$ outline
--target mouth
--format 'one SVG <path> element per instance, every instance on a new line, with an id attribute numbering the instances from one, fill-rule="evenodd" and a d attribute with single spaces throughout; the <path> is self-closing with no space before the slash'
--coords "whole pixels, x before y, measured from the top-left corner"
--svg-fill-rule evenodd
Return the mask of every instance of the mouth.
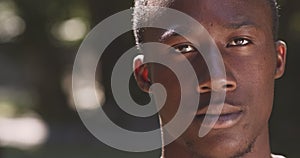
<path id="1" fill-rule="evenodd" d="M 244 113 L 242 108 L 239 106 L 235 106 L 228 104 L 224 103 L 226 104 L 216 105 L 212 105 L 210 106 L 215 106 L 215 108 L 208 110 L 208 106 L 207 106 L 204 108 L 199 110 L 196 114 L 196 119 L 201 121 L 202 122 L 202 126 L 211 128 L 212 129 L 222 129 L 229 128 L 237 124 L 242 117 Z"/>

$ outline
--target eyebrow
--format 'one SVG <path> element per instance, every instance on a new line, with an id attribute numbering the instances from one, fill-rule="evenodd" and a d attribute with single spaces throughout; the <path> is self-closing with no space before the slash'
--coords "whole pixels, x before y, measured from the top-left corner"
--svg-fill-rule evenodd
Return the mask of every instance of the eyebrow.
<path id="1" fill-rule="evenodd" d="M 244 20 L 246 21 L 236 22 L 229 23 L 222 25 L 223 28 L 228 29 L 235 30 L 245 27 L 253 27 L 255 28 L 259 26 L 257 25 L 253 22 L 249 20 Z M 174 29 L 169 29 L 166 31 L 160 36 L 159 41 L 160 42 L 164 42 L 171 38 L 176 37 L 183 37 L 179 34 L 175 32 L 177 31 Z"/>
<path id="2" fill-rule="evenodd" d="M 166 31 L 160 36 L 159 42 L 164 42 L 168 39 L 172 37 L 181 37 L 181 35 L 180 35 L 177 33 L 176 33 L 175 29 L 170 29 Z"/>
<path id="3" fill-rule="evenodd" d="M 222 27 L 229 29 L 238 29 L 244 27 L 257 27 L 259 26 L 252 21 L 248 19 L 250 18 L 243 17 L 239 17 L 240 19 L 235 22 L 227 23 L 222 25 Z"/>

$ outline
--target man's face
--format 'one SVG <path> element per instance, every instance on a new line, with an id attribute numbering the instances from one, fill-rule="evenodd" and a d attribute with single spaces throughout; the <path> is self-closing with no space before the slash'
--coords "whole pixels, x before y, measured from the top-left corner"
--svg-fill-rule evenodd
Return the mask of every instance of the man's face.
<path id="1" fill-rule="evenodd" d="M 272 29 L 272 20 L 271 11 L 267 2 L 262 0 L 175 0 L 170 7 L 176 9 L 189 15 L 202 24 L 208 31 L 218 47 L 223 58 L 226 71 L 227 81 L 222 87 L 226 90 L 226 96 L 224 108 L 217 123 L 209 133 L 204 137 L 198 137 L 199 129 L 201 125 L 213 90 L 211 84 L 212 83 L 207 66 L 202 56 L 193 46 L 189 41 L 182 37 L 174 36 L 162 41 L 168 45 L 173 46 L 176 50 L 181 52 L 191 63 L 195 70 L 199 83 L 188 92 L 180 93 L 180 86 L 176 77 L 171 70 L 163 66 L 154 64 L 149 66 L 152 82 L 157 82 L 161 83 L 165 86 L 167 93 L 167 99 L 164 107 L 160 112 L 163 124 L 168 123 L 176 113 L 178 108 L 181 96 L 188 97 L 190 93 L 199 93 L 200 97 L 198 112 L 191 125 L 186 131 L 177 141 L 187 148 L 190 152 L 199 157 L 231 157 L 240 154 L 249 148 L 250 144 L 259 143 L 255 141 L 268 131 L 268 122 L 272 109 L 274 85 L 274 79 L 280 77 L 284 70 L 284 59 L 285 51 L 283 54 L 277 53 L 278 48 L 273 40 Z M 145 41 L 156 41 L 165 32 L 156 30 L 149 30 L 144 33 Z"/>

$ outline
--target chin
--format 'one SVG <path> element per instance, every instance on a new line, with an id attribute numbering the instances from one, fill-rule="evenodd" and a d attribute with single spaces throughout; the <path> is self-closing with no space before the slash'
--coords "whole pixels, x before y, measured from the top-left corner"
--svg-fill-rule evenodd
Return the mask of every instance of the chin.
<path id="1" fill-rule="evenodd" d="M 214 130 L 210 131 L 210 133 L 204 137 L 200 138 L 199 137 L 195 138 L 188 138 L 190 139 L 182 138 L 185 140 L 190 140 L 184 142 L 189 151 L 193 154 L 195 158 L 236 158 L 241 157 L 246 154 L 250 152 L 256 139 L 254 138 L 248 137 L 247 133 L 240 132 L 237 132 L 233 129 L 229 130 Z"/>
<path id="2" fill-rule="evenodd" d="M 248 144 L 242 144 L 238 142 L 234 142 L 232 141 L 228 142 L 225 141 L 217 144 L 213 147 L 209 145 L 209 147 L 197 146 L 190 148 L 190 149 L 193 154 L 195 158 L 239 158 L 250 152 L 252 152 L 251 151 L 254 141 L 253 141 Z"/>

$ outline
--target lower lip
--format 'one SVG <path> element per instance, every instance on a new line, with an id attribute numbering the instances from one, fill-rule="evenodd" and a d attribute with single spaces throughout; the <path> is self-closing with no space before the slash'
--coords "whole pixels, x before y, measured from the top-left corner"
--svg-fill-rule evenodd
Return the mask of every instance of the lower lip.
<path id="1" fill-rule="evenodd" d="M 210 119 L 208 120 L 217 119 L 214 125 L 211 124 L 211 122 L 204 122 L 204 115 L 196 116 L 196 118 L 200 119 L 202 123 L 202 126 L 209 127 L 211 127 L 213 129 L 220 129 L 229 128 L 233 126 L 238 123 L 242 116 L 243 112 L 241 110 L 240 112 L 228 114 L 220 115 L 218 119 L 217 118 L 217 115 L 208 115 L 206 116 Z"/>

